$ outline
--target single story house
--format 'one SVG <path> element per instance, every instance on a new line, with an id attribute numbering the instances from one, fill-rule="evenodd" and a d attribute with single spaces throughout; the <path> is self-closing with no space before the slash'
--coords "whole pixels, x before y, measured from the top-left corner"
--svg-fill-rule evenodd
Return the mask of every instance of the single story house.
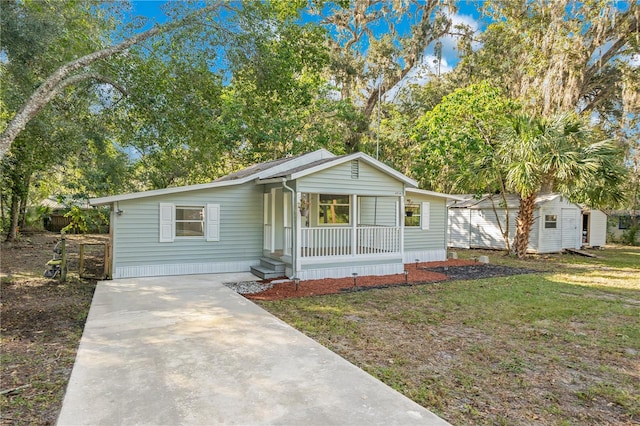
<path id="1" fill-rule="evenodd" d="M 47 208 L 49 212 L 43 218 L 43 225 L 44 229 L 54 232 L 60 232 L 65 227 L 69 225 L 72 221 L 71 217 L 64 216 L 75 206 L 83 210 L 88 210 L 92 207 L 85 201 L 75 200 L 67 197 L 61 200 L 54 196 L 50 196 L 39 203 L 39 206 Z"/>
<path id="2" fill-rule="evenodd" d="M 110 196 L 90 200 L 93 206 L 111 206 L 111 269 L 113 278 L 251 271 L 262 277 L 285 276 L 304 280 L 358 275 L 381 275 L 402 273 L 405 262 L 446 260 L 447 238 L 447 200 L 459 197 L 418 189 L 414 180 L 363 153 L 337 156 L 323 149 L 313 152 L 254 165 L 209 183 Z"/>
<path id="3" fill-rule="evenodd" d="M 455 201 L 449 204 L 449 248 L 474 248 L 507 249 L 500 226 L 506 231 L 507 208 L 509 212 L 509 236 L 511 245 L 515 237 L 516 221 L 520 203 L 518 196 L 509 194 L 506 198 L 506 205 L 500 195 L 485 195 L 479 198 L 469 195 L 463 196 L 464 201 Z M 546 253 L 559 252 L 566 248 L 579 249 L 582 245 L 583 219 L 581 207 L 569 201 L 559 193 L 539 195 L 535 201 L 534 222 L 531 231 L 528 252 L 537 253 Z M 587 235 L 593 238 L 595 233 L 592 229 Z"/>
<path id="4" fill-rule="evenodd" d="M 634 223 L 634 216 L 635 218 L 635 223 L 640 224 L 640 211 L 622 210 L 609 211 L 608 222 L 608 226 L 607 230 L 609 241 L 614 242 L 624 242 L 625 233 L 628 233 Z M 640 243 L 640 232 L 635 235 L 635 244 Z"/>

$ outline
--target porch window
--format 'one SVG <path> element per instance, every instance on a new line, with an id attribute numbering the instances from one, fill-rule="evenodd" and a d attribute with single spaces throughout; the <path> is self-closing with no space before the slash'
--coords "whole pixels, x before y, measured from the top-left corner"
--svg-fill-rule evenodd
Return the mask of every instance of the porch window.
<path id="1" fill-rule="evenodd" d="M 204 207 L 180 206 L 176 206 L 175 211 L 176 216 L 175 225 L 175 233 L 176 237 L 204 237 Z"/>
<path id="2" fill-rule="evenodd" d="M 318 223 L 322 225 L 348 225 L 350 222 L 350 197 L 347 195 L 321 194 L 319 196 Z"/>
<path id="3" fill-rule="evenodd" d="M 557 215 L 545 215 L 545 229 L 556 229 L 557 227 Z"/>

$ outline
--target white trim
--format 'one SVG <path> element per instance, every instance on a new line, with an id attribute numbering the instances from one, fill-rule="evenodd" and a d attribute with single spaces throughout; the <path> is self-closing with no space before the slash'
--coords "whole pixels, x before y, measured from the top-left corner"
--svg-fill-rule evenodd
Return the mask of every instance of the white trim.
<path id="1" fill-rule="evenodd" d="M 217 273 L 245 272 L 249 272 L 251 267 L 259 265 L 260 260 L 252 260 L 248 261 L 224 262 L 191 263 L 169 264 L 130 266 L 122 266 L 114 268 L 113 279 L 158 276 L 170 276 Z"/>
<path id="2" fill-rule="evenodd" d="M 447 254 L 445 249 L 435 249 L 431 250 L 418 250 L 408 251 L 404 252 L 403 259 L 403 263 L 415 263 L 416 259 L 419 259 L 419 262 L 443 261 L 447 260 Z"/>
<path id="3" fill-rule="evenodd" d="M 456 195 L 442 193 L 426 190 L 415 188 L 407 188 L 406 191 L 418 194 L 431 196 L 440 198 L 444 198 L 453 200 L 458 201 L 465 201 L 466 198 Z"/>
<path id="4" fill-rule="evenodd" d="M 322 159 L 335 157 L 335 155 L 325 149 L 320 149 L 298 157 L 293 157 L 289 160 L 267 169 L 252 174 L 243 178 L 231 180 L 215 181 L 208 183 L 166 188 L 162 189 L 122 194 L 111 196 L 96 198 L 89 200 L 90 205 L 95 206 L 110 204 L 117 201 L 122 201 L 157 196 L 207 189 L 237 185 L 243 184 L 247 182 L 274 174 L 274 170 L 279 170 L 283 171 L 292 169 L 292 165 L 298 164 L 299 166 Z"/>
<path id="5" fill-rule="evenodd" d="M 202 184 L 166 188 L 162 189 L 131 193 L 121 194 L 112 196 L 90 199 L 89 201 L 92 206 L 97 206 L 109 204 L 115 202 L 164 195 L 214 188 L 241 184 L 251 180 L 252 177 L 230 181 L 214 182 Z"/>
<path id="6" fill-rule="evenodd" d="M 350 266 L 346 266 L 327 268 L 307 269 L 298 272 L 298 275 L 301 280 L 308 280 L 330 278 L 343 278 L 347 277 L 352 278 L 354 273 L 358 273 L 358 277 L 373 276 L 402 274 L 404 270 L 404 265 L 399 262 L 394 263 L 380 264 L 372 265 Z"/>
<path id="7" fill-rule="evenodd" d="M 301 260 L 301 265 L 325 264 L 330 263 L 344 263 L 370 261 L 391 260 L 396 259 L 399 261 L 401 258 L 401 252 L 394 252 L 392 253 L 364 254 L 337 256 L 329 256 L 303 257 Z M 376 274 L 368 274 L 372 276 Z"/>
<path id="8" fill-rule="evenodd" d="M 410 186 L 417 187 L 418 183 L 414 180 L 395 170 L 381 162 L 361 152 L 351 154 L 341 157 L 336 157 L 334 160 L 325 162 L 321 164 L 298 171 L 287 176 L 287 180 L 294 180 L 323 170 L 357 159 L 362 160 L 369 165 L 382 171 L 392 176 Z M 257 183 L 271 183 L 273 178 L 274 179 L 278 177 L 276 174 L 272 173 L 270 175 L 263 178 Z"/>

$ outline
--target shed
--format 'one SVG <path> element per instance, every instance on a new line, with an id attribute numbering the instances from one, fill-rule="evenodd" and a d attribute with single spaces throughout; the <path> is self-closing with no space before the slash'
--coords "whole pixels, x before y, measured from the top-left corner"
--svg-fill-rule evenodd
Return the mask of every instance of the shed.
<path id="1" fill-rule="evenodd" d="M 463 196 L 464 201 L 456 201 L 449 204 L 449 247 L 458 248 L 466 248 L 507 249 L 502 230 L 506 231 L 508 225 L 510 244 L 515 237 L 516 223 L 520 203 L 518 195 L 510 194 L 506 196 L 506 203 L 500 195 L 487 195 L 476 197 L 469 195 Z M 534 214 L 534 223 L 531 230 L 528 252 L 537 253 L 546 253 L 559 252 L 566 248 L 579 249 L 581 245 L 581 231 L 582 209 L 577 205 L 568 201 L 563 195 L 555 193 L 541 195 L 536 198 Z M 509 212 L 509 223 L 505 220 Z"/>

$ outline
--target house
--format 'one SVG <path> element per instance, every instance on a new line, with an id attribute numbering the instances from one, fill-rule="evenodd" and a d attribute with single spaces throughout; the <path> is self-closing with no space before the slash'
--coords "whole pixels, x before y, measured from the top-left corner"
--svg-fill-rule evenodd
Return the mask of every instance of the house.
<path id="1" fill-rule="evenodd" d="M 458 197 L 418 189 L 415 181 L 363 153 L 338 156 L 323 149 L 313 152 L 254 165 L 209 183 L 111 196 L 91 200 L 92 206 L 111 206 L 112 278 L 250 271 L 261 277 L 285 276 L 304 280 L 358 275 L 380 275 L 403 273 L 403 262 L 446 260 L 447 224 L 447 200 Z"/>
<path id="2" fill-rule="evenodd" d="M 87 210 L 91 208 L 86 201 L 75 200 L 65 196 L 61 201 L 58 197 L 51 196 L 39 202 L 39 206 L 46 208 L 50 212 L 43 217 L 43 226 L 46 230 L 54 232 L 60 232 L 65 227 L 71 224 L 72 218 L 65 215 L 69 212 L 71 208 L 75 206 L 83 210 Z"/>
<path id="3" fill-rule="evenodd" d="M 624 242 L 629 243 L 629 239 L 631 235 L 630 232 L 634 222 L 633 218 L 635 217 L 635 223 L 640 225 L 640 215 L 638 211 L 624 210 L 614 210 L 616 211 L 611 211 L 608 217 L 608 225 L 607 229 L 608 237 L 610 242 Z M 640 243 L 640 232 L 638 232 L 633 235 L 635 238 L 635 244 Z"/>
<path id="4" fill-rule="evenodd" d="M 463 196 L 464 200 L 455 202 L 449 204 L 449 248 L 472 248 L 507 249 L 501 228 L 506 232 L 507 227 L 506 216 L 509 211 L 508 235 L 512 244 L 515 236 L 516 218 L 519 208 L 519 196 L 510 194 L 506 198 L 506 205 L 500 195 L 487 195 L 477 198 L 473 196 Z M 546 253 L 559 252 L 566 248 L 579 249 L 582 244 L 582 209 L 577 205 L 570 202 L 560 194 L 545 194 L 537 197 L 535 202 L 534 223 L 531 230 L 528 251 L 534 253 Z"/>

